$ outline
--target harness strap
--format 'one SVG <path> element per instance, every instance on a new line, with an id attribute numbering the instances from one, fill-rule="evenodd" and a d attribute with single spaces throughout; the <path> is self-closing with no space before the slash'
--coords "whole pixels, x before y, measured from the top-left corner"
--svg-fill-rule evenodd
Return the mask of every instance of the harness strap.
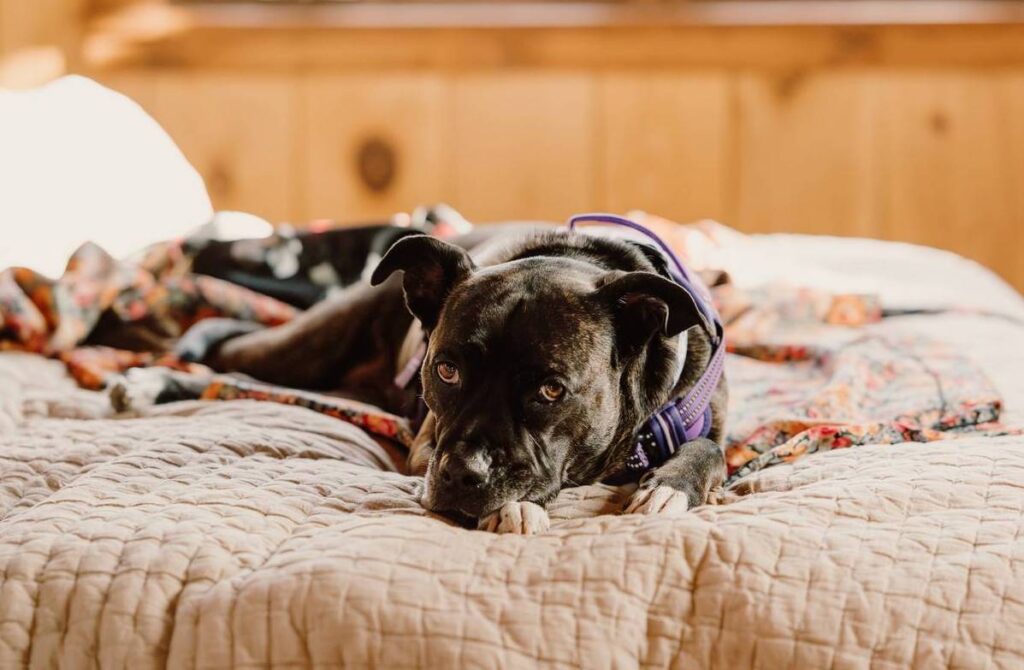
<path id="1" fill-rule="evenodd" d="M 712 305 L 710 293 L 698 278 L 696 281 L 674 251 L 655 233 L 644 226 L 629 219 L 606 213 L 589 213 L 572 216 L 567 223 L 568 230 L 574 231 L 579 223 L 605 223 L 622 226 L 640 233 L 654 242 L 661 251 L 671 262 L 668 269 L 671 278 L 692 296 L 704 321 L 703 327 L 715 343 L 720 339 L 721 325 L 719 317 Z"/>
<path id="2" fill-rule="evenodd" d="M 401 371 L 395 377 L 393 381 L 394 385 L 401 389 L 408 387 L 419 371 L 425 358 L 427 349 L 427 344 L 424 339 L 417 347 L 417 348 Z"/>
<path id="3" fill-rule="evenodd" d="M 707 366 L 702 375 L 685 396 L 668 402 L 650 417 L 638 434 L 632 450 L 624 463 L 622 478 L 629 479 L 661 465 L 686 443 L 710 435 L 713 421 L 711 401 L 723 374 L 725 354 L 724 326 L 712 303 L 710 294 L 699 280 L 695 280 L 675 253 L 657 234 L 638 223 L 612 214 L 598 213 L 577 215 L 570 218 L 567 227 L 573 231 L 580 222 L 608 223 L 625 227 L 638 232 L 651 239 L 670 260 L 669 273 L 674 281 L 690 294 L 702 317 L 704 330 L 708 333 L 714 348 Z"/>

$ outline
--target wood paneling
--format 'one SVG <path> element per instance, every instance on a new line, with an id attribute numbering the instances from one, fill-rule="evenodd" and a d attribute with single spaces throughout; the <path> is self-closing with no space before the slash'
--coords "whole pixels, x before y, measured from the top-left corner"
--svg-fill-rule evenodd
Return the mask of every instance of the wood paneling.
<path id="1" fill-rule="evenodd" d="M 14 16 L 14 9 L 15 5 L 13 0 L 0 0 L 0 58 L 4 57 L 16 47 L 16 33 L 17 25 Z"/>
<path id="2" fill-rule="evenodd" d="M 314 74 L 298 77 L 137 70 L 107 75 L 103 81 L 137 99 L 173 136 L 206 179 L 216 207 L 249 210 L 272 220 L 326 218 L 354 221 L 383 217 L 424 203 L 447 200 L 473 219 L 541 218 L 558 220 L 575 211 L 646 209 L 681 221 L 710 216 L 749 232 L 785 231 L 884 237 L 950 248 L 991 266 L 1018 286 L 1024 286 L 1024 70 L 1000 72 L 860 69 L 817 72 L 800 75 L 663 72 L 463 74 Z M 363 142 L 377 138 L 394 149 L 394 180 L 380 192 L 369 189 L 359 175 L 356 153 Z"/>
<path id="3" fill-rule="evenodd" d="M 1022 250 L 1012 242 L 1018 238 L 1020 222 L 1014 210 L 1023 184 L 1021 171 L 1014 170 L 1011 141 L 1012 110 L 1006 106 L 998 77 L 969 72 L 925 73 L 893 73 L 881 81 L 878 111 L 878 163 L 876 172 L 884 198 L 881 218 L 884 237 L 911 241 L 951 249 L 1010 274 L 1014 262 L 1022 262 Z"/>
<path id="4" fill-rule="evenodd" d="M 602 153 L 602 170 L 597 199 L 606 210 L 620 212 L 635 208 L 683 221 L 704 218 L 727 219 L 729 214 L 727 185 L 732 115 L 730 78 L 724 73 L 706 74 L 658 74 L 616 73 L 603 78 L 601 86 L 599 135 L 596 139 Z"/>
<path id="5" fill-rule="evenodd" d="M 86 0 L 0 0 L 0 57 L 20 49 L 43 46 L 55 46 L 69 51 L 77 42 L 80 36 L 84 17 L 83 13 Z"/>
<path id="6" fill-rule="evenodd" d="M 1012 206 L 1011 229 L 1003 256 L 995 267 L 1020 290 L 1024 293 L 1024 71 L 1001 75 L 999 84 L 1001 91 L 1001 116 L 1009 122 L 1008 140 L 1010 155 L 1010 178 L 1014 180 L 1012 186 Z"/>
<path id="7" fill-rule="evenodd" d="M 391 13 L 394 23 L 340 19 L 332 20 L 332 15 L 366 13 L 366 7 L 292 8 L 288 19 L 273 10 L 238 12 L 236 7 L 193 11 L 179 7 L 134 8 L 96 23 L 93 37 L 113 48 L 96 51 L 104 67 L 155 64 L 185 67 L 220 67 L 273 69 L 316 68 L 435 68 L 486 69 L 516 67 L 658 68 L 681 67 L 719 67 L 781 71 L 835 66 L 1000 66 L 1024 64 L 1024 22 L 986 23 L 980 19 L 943 25 L 932 23 L 886 25 L 885 21 L 814 25 L 798 2 L 790 4 L 790 19 L 754 25 L 726 21 L 682 22 L 647 20 L 614 22 L 607 8 L 588 3 L 582 7 L 593 14 L 592 26 L 576 26 L 553 22 L 546 25 L 520 20 L 537 9 L 515 12 L 506 7 L 489 8 L 499 20 L 490 22 L 424 21 L 410 26 L 403 18 L 414 13 L 402 5 L 379 8 Z M 457 15 L 461 8 L 438 4 L 433 11 Z M 159 21 L 190 30 L 153 31 Z M 999 19 L 991 7 L 980 10 L 993 22 Z M 830 1 L 831 7 L 866 4 Z M 908 0 L 902 5 L 938 5 L 950 3 L 918 3 Z M 395 23 L 407 23 L 397 33 Z"/>
<path id="8" fill-rule="evenodd" d="M 644 9 L 627 21 L 575 7 L 546 10 L 550 23 L 480 8 L 494 24 L 467 24 L 462 10 L 373 8 L 371 13 L 414 22 L 427 11 L 429 22 L 391 30 L 358 7 L 241 14 L 221 7 L 195 12 L 156 3 L 150 8 L 130 8 L 95 23 L 85 52 L 106 78 L 134 63 L 154 81 L 132 75 L 119 78 L 169 130 L 208 179 L 216 206 L 244 208 L 271 218 L 357 220 L 384 216 L 426 202 L 446 200 L 475 220 L 526 218 L 559 219 L 580 210 L 640 208 L 681 220 L 710 216 L 748 232 L 784 231 L 885 237 L 946 247 L 985 262 L 1024 289 L 1024 20 L 1004 3 L 956 3 L 956 12 L 935 23 L 808 20 L 802 2 L 794 19 L 765 25 L 713 16 L 680 18 L 672 8 Z M 368 187 L 357 170 L 358 147 L 376 137 L 396 156 L 394 179 L 378 191 Z M 739 5 L 717 5 L 713 12 L 734 12 Z M 900 11 L 918 12 L 923 5 L 899 4 Z M 671 21 L 647 20 L 660 12 Z"/>
<path id="9" fill-rule="evenodd" d="M 157 99 L 157 85 L 162 76 L 142 70 L 131 70 L 105 74 L 98 77 L 98 81 L 105 86 L 123 94 L 142 106 L 150 115 L 156 118 L 159 112 L 156 107 Z"/>
<path id="10" fill-rule="evenodd" d="M 74 69 L 78 62 L 78 46 L 85 18 L 84 13 L 85 0 L 0 0 L 0 87 L 29 88 L 41 85 Z"/>
<path id="11" fill-rule="evenodd" d="M 738 80 L 736 104 L 738 146 L 733 167 L 736 180 L 736 225 L 753 232 L 828 232 L 837 234 L 873 236 L 877 231 L 872 148 L 874 101 L 874 77 L 863 74 L 842 72 L 812 75 L 745 75 Z"/>
<path id="12" fill-rule="evenodd" d="M 354 220 L 387 217 L 398 211 L 406 211 L 418 205 L 450 197 L 451 172 L 448 97 L 446 83 L 438 75 L 392 74 L 386 77 L 371 75 L 311 75 L 302 80 L 302 102 L 301 145 L 305 153 L 300 190 L 303 217 Z M 360 146 L 374 139 L 394 150 L 394 177 L 382 190 L 370 189 L 360 176 L 358 161 Z"/>
<path id="13" fill-rule="evenodd" d="M 756 0 L 740 3 L 733 0 L 679 0 L 672 2 L 652 2 L 648 0 L 619 0 L 602 4 L 568 0 L 485 2 L 448 2 L 433 0 L 406 3 L 378 2 L 355 3 L 331 0 L 225 0 L 249 5 L 242 15 L 223 0 L 175 0 L 181 5 L 187 5 L 194 20 L 206 26 L 232 27 L 247 26 L 414 29 L 435 28 L 579 28 L 598 29 L 646 26 L 697 27 L 730 26 L 819 26 L 986 25 L 1024 21 L 1024 9 L 1018 1 L 994 0 L 942 0 L 938 2 L 921 2 L 914 0 L 878 0 L 870 3 L 827 0 Z M 93 0 L 102 5 L 123 5 L 161 0 Z M 315 2 L 321 4 L 314 13 L 304 6 Z"/>
<path id="14" fill-rule="evenodd" d="M 148 81 L 136 78 L 121 82 L 143 94 L 143 105 L 174 139 L 203 177 L 216 209 L 248 211 L 274 222 L 288 220 L 297 210 L 297 171 L 296 82 L 286 77 L 209 73 L 162 73 Z"/>
<path id="15" fill-rule="evenodd" d="M 507 74 L 498 76 L 465 75 L 455 78 L 453 101 L 452 132 L 454 182 L 453 203 L 472 219 L 485 220 L 516 218 L 562 219 L 572 213 L 593 208 L 597 200 L 595 190 L 598 169 L 594 117 L 596 83 L 593 77 L 573 74 Z"/>

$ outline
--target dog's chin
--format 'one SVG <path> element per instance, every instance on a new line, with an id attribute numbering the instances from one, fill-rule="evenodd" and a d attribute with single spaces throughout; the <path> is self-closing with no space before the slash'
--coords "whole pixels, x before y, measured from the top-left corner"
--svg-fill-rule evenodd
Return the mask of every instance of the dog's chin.
<path id="1" fill-rule="evenodd" d="M 446 510 L 444 511 L 430 510 L 435 514 L 444 518 L 465 529 L 476 529 L 478 522 L 478 517 L 467 515 L 461 512 L 453 510 Z"/>
<path id="2" fill-rule="evenodd" d="M 560 488 L 560 482 L 556 481 L 545 482 L 535 481 L 525 486 L 518 486 L 513 490 L 504 489 L 501 495 L 495 495 L 496 491 L 482 491 L 474 495 L 454 494 L 449 495 L 439 483 L 434 479 L 432 469 L 428 469 L 419 503 L 429 511 L 455 520 L 461 524 L 463 519 L 480 519 L 500 509 L 507 503 L 519 501 L 527 501 L 544 504 L 556 496 Z"/>
<path id="3" fill-rule="evenodd" d="M 522 495 L 512 495 L 495 498 L 485 495 L 471 497 L 457 496 L 435 495 L 433 493 L 435 489 L 427 488 L 423 494 L 420 501 L 422 506 L 429 511 L 449 518 L 463 525 L 464 520 L 475 520 L 483 518 L 500 509 L 507 503 L 526 499 L 529 497 L 525 491 Z"/>
<path id="4" fill-rule="evenodd" d="M 485 500 L 449 499 L 442 495 L 438 496 L 432 494 L 432 490 L 428 489 L 422 496 L 420 501 L 422 506 L 429 511 L 456 519 L 466 518 L 475 519 L 483 517 L 493 509 L 500 508 L 503 503 L 495 504 Z"/>
<path id="5" fill-rule="evenodd" d="M 428 511 L 453 518 L 457 517 L 476 518 L 478 513 L 478 505 L 469 504 L 471 501 L 454 499 L 446 495 L 436 484 L 431 482 L 430 472 L 424 480 L 424 485 L 420 498 L 420 504 Z"/>

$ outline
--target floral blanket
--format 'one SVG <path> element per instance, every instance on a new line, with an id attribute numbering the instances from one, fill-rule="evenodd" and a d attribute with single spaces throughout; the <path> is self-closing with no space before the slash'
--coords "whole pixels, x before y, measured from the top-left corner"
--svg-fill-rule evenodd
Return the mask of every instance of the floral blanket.
<path id="1" fill-rule="evenodd" d="M 62 277 L 53 281 L 27 268 L 14 267 L 0 272 L 0 350 L 19 350 L 57 357 L 65 362 L 78 383 L 87 388 L 101 389 L 107 374 L 142 365 L 166 365 L 186 369 L 190 367 L 167 354 L 173 341 L 197 321 L 212 316 L 226 316 L 273 326 L 289 321 L 297 312 L 293 307 L 223 280 L 207 276 L 191 274 L 183 240 L 155 245 L 136 262 L 118 261 L 94 244 L 85 244 L 73 254 Z M 131 350 L 92 345 L 109 340 L 130 343 Z"/>
<path id="2" fill-rule="evenodd" d="M 750 473 L 778 463 L 791 462 L 807 454 L 869 444 L 888 444 L 946 439 L 965 433 L 995 435 L 1018 433 L 998 425 L 1002 399 L 987 377 L 969 360 L 942 344 L 919 338 L 898 339 L 852 332 L 846 341 L 832 346 L 797 345 L 734 347 L 728 370 L 732 396 L 726 455 L 731 484 Z"/>
<path id="3" fill-rule="evenodd" d="M 771 286 L 740 290 L 714 268 L 715 249 L 740 233 L 712 223 L 682 226 L 650 216 L 642 221 L 662 235 L 693 268 L 704 273 L 725 323 L 730 355 L 726 364 L 731 393 L 726 452 L 731 484 L 760 469 L 817 452 L 869 444 L 947 439 L 967 432 L 993 434 L 1012 432 L 998 424 L 1001 405 L 999 394 L 977 366 L 948 347 L 921 338 L 899 340 L 873 333 L 870 326 L 883 318 L 883 308 L 872 295 L 831 295 L 807 287 Z M 85 245 L 74 254 L 63 276 L 54 281 L 21 267 L 0 272 L 0 349 L 26 350 L 59 358 L 82 387 L 100 389 L 109 375 L 132 367 L 161 365 L 189 371 L 204 368 L 178 360 L 168 353 L 175 338 L 199 319 L 225 315 L 271 326 L 290 320 L 299 310 L 281 301 L 215 277 L 194 274 L 187 240 L 156 244 L 132 262 L 115 260 L 95 245 Z M 284 389 L 220 379 L 203 396 L 208 399 L 254 398 L 303 406 L 358 426 L 374 435 L 408 446 L 412 436 L 406 420 L 358 403 Z"/>

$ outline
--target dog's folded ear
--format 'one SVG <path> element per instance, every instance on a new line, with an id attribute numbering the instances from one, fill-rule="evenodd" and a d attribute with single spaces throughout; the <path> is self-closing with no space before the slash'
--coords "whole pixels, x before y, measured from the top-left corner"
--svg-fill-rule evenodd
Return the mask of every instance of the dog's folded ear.
<path id="1" fill-rule="evenodd" d="M 693 296 L 680 285 L 655 273 L 638 271 L 626 273 L 610 273 L 596 292 L 597 299 L 611 308 L 620 342 L 629 348 L 644 346 L 656 334 L 674 336 L 704 321 Z"/>
<path id="2" fill-rule="evenodd" d="M 403 284 L 406 303 L 410 311 L 423 325 L 425 329 L 432 330 L 436 325 L 441 309 L 451 290 L 473 272 L 475 265 L 466 251 L 461 248 L 427 235 L 416 235 L 399 239 L 385 254 L 371 276 L 371 284 L 377 286 L 398 270 L 404 271 Z"/>

